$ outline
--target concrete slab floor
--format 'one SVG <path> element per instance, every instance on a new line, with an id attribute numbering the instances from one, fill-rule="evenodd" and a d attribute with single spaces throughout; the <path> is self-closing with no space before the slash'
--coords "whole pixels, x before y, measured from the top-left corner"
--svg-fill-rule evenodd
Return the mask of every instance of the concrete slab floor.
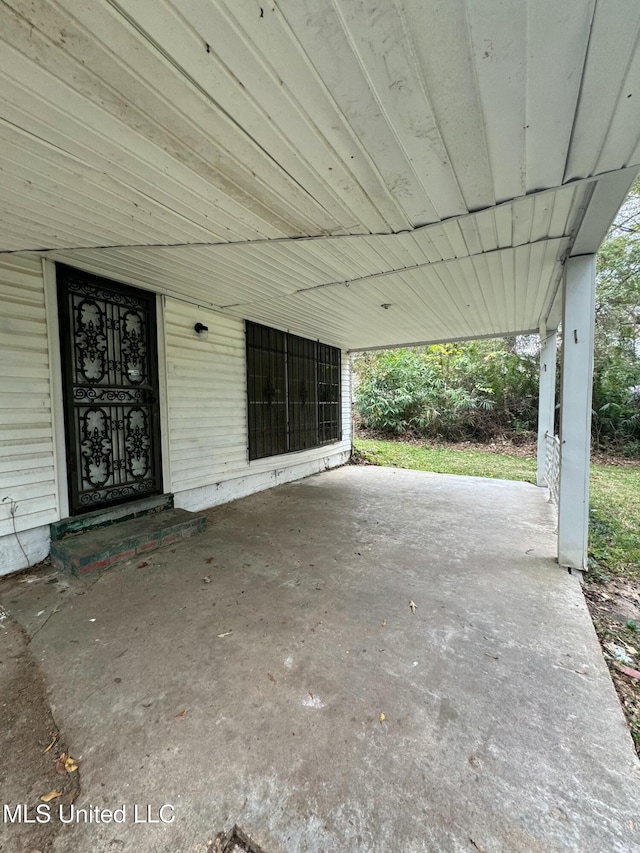
<path id="1" fill-rule="evenodd" d="M 210 510 L 208 532 L 174 548 L 108 571 L 96 578 L 4 582 L 2 602 L 32 635 L 31 648 L 45 676 L 54 715 L 81 764 L 82 794 L 76 807 L 126 808 L 126 823 L 64 825 L 54 844 L 55 853 L 94 851 L 205 851 L 214 835 L 237 824 L 267 853 L 478 851 L 488 853 L 545 851 L 637 851 L 640 847 L 640 768 L 577 581 L 554 562 L 554 518 L 543 491 L 527 484 L 369 467 L 345 467 Z M 142 816 L 170 803 L 173 823 L 134 823 L 133 806 Z"/>

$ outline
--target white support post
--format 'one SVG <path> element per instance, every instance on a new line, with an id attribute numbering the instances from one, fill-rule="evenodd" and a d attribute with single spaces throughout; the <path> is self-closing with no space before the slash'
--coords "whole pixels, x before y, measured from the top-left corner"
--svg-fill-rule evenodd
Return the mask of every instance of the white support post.
<path id="1" fill-rule="evenodd" d="M 571 258 L 566 262 L 563 297 L 563 336 L 560 435 L 561 442 L 558 540 L 558 562 L 563 566 L 583 570 L 587 567 L 592 386 L 593 374 L 596 257 L 592 254 Z"/>
<path id="2" fill-rule="evenodd" d="M 554 435 L 555 411 L 555 390 L 556 356 L 557 335 L 556 331 L 549 332 L 543 325 L 540 330 L 541 342 L 539 373 L 539 396 L 538 419 L 537 452 L 537 486 L 549 486 L 545 478 L 546 450 L 546 433 Z"/>

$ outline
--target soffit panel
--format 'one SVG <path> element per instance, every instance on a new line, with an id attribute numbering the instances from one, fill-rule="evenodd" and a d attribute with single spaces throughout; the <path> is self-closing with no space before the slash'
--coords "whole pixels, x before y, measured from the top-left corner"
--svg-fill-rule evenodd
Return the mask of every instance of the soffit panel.
<path id="1" fill-rule="evenodd" d="M 606 169 L 616 169 L 639 159 L 640 60 L 637 49 L 640 7 L 634 0 L 580 0 L 523 2 L 518 0 L 397 0 L 377 8 L 351 0 L 286 0 L 262 7 L 251 0 L 129 0 L 32 4 L 29 0 L 9 0 L 1 7 L 0 110 L 10 202 L 0 222 L 1 249 L 55 246 L 238 241 L 310 235 L 401 232 Z M 504 209 L 494 224 L 488 219 L 476 235 L 483 247 L 496 241 L 508 246 L 509 223 Z M 461 255 L 460 235 L 449 225 L 441 237 L 433 236 L 440 255 Z M 60 227 L 54 229 L 37 211 L 56 208 Z M 21 218 L 33 222 L 24 232 L 14 226 Z M 16 181 L 26 188 L 22 203 L 16 193 Z M 108 198 L 109 215 L 99 204 Z"/>
<path id="2" fill-rule="evenodd" d="M 365 266 L 358 266 L 361 277 L 348 279 L 328 276 L 336 267 L 326 268 L 320 263 L 311 277 L 308 250 L 300 267 L 300 254 L 305 244 L 277 244 L 287 263 L 273 253 L 276 246 L 263 243 L 264 256 L 259 258 L 239 247 L 190 247 L 183 249 L 152 248 L 62 251 L 49 255 L 54 259 L 212 308 L 239 319 L 250 319 L 315 337 L 348 349 L 396 344 L 416 340 L 443 340 L 537 329 L 542 308 L 551 302 L 556 289 L 563 258 L 569 247 L 568 238 L 556 238 L 528 245 L 410 267 L 365 273 Z M 297 273 L 296 264 L 307 274 L 304 279 Z M 355 255 L 351 238 L 344 242 Z M 315 253 L 320 244 L 308 243 Z"/>

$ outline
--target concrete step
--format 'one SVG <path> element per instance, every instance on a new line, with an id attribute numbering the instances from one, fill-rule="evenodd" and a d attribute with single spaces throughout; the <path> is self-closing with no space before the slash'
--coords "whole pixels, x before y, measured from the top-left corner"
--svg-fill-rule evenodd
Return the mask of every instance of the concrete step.
<path id="1" fill-rule="evenodd" d="M 54 566 L 71 572 L 76 575 L 81 575 L 115 565 L 158 549 L 204 531 L 206 527 L 206 517 L 202 514 L 193 513 L 182 509 L 167 509 L 161 512 L 86 531 L 51 543 L 51 559 Z"/>
<path id="2" fill-rule="evenodd" d="M 77 516 L 65 518 L 50 524 L 50 531 L 52 542 L 73 535 L 127 520 L 141 517 L 173 508 L 173 494 L 164 494 L 153 496 Z"/>

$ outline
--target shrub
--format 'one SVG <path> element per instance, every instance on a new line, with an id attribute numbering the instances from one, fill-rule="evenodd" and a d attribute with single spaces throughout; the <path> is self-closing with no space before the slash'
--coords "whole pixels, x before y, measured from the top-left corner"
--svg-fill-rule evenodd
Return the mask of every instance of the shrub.
<path id="1" fill-rule="evenodd" d="M 515 352 L 515 341 L 493 340 L 458 344 L 436 345 L 425 348 L 390 350 L 358 356 L 354 363 L 356 375 L 355 405 L 364 425 L 372 429 L 399 434 L 407 432 L 427 437 L 457 440 L 466 438 L 485 439 L 507 432 L 525 433 L 536 428 L 537 408 L 537 357 Z"/>

